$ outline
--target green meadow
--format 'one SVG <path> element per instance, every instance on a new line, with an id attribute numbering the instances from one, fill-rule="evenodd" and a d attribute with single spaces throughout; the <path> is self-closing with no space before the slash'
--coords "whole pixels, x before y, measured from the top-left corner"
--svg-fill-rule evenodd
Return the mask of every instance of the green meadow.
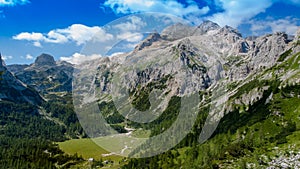
<path id="1" fill-rule="evenodd" d="M 114 155 L 107 156 L 103 156 L 103 154 L 107 154 L 111 153 L 104 149 L 89 138 L 85 138 L 87 139 L 76 139 L 70 140 L 63 142 L 59 142 L 58 144 L 61 149 L 68 154 L 73 155 L 77 153 L 79 157 L 80 156 L 81 156 L 85 159 L 93 158 L 96 160 L 100 160 L 100 159 L 104 160 L 108 160 L 119 161 L 123 158 L 122 156 Z"/>

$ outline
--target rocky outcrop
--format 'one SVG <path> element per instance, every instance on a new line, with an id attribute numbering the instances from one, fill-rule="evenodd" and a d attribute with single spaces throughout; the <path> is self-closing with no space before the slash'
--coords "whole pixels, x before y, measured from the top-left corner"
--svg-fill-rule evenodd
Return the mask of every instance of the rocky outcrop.
<path id="1" fill-rule="evenodd" d="M 44 53 L 42 54 L 36 58 L 35 63 L 34 62 L 35 66 L 46 66 L 46 65 L 50 66 L 54 66 L 56 64 L 53 56 L 52 56 L 48 54 L 44 54 Z"/>
<path id="2" fill-rule="evenodd" d="M 5 66 L 3 59 L 2 61 L 2 56 L 0 52 L 0 70 L 4 68 L 3 67 Z"/>
<path id="3" fill-rule="evenodd" d="M 282 54 L 287 48 L 288 42 L 288 35 L 284 33 L 276 33 L 274 34 L 268 35 L 258 38 L 254 41 L 250 43 L 251 50 L 250 50 L 249 54 L 251 58 L 251 60 L 249 66 L 253 70 L 258 70 L 262 68 L 266 68 L 274 65 L 278 59 L 281 53 Z"/>
<path id="4" fill-rule="evenodd" d="M 193 36 L 198 36 L 203 35 L 210 31 L 219 30 L 221 27 L 217 24 L 213 22 L 206 20 L 208 21 L 205 21 L 197 27 L 194 33 L 193 32 Z"/>
<path id="5" fill-rule="evenodd" d="M 117 59 L 112 58 L 103 65 L 100 62 L 100 67 L 104 68 L 107 74 L 99 73 L 102 77 L 98 77 L 98 85 L 103 92 L 109 93 L 111 89 L 111 82 L 108 77 L 112 76 L 121 64 L 130 68 L 123 71 L 122 74 L 126 79 L 122 82 L 123 86 L 127 86 L 129 90 L 133 90 L 140 85 L 145 85 L 170 74 L 174 79 L 165 82 L 168 89 L 171 93 L 179 95 L 184 95 L 196 90 L 205 90 L 210 87 L 222 78 L 227 77 L 229 81 L 239 81 L 244 79 L 250 74 L 258 72 L 262 69 L 267 69 L 275 64 L 280 54 L 286 50 L 289 42 L 286 34 L 282 33 L 277 33 L 255 38 L 243 38 L 237 29 L 227 26 L 222 28 L 218 25 L 210 21 L 204 21 L 200 26 L 194 27 L 182 24 L 176 24 L 165 29 L 161 35 L 157 33 L 152 34 L 139 44 L 133 52 L 122 55 L 122 63 L 118 63 Z M 188 72 L 180 72 L 183 67 L 188 68 Z M 143 67 L 151 62 L 151 68 Z M 114 68 L 107 66 L 113 63 Z"/>
<path id="6" fill-rule="evenodd" d="M 281 156 L 277 158 L 272 160 L 272 161 L 268 163 L 269 167 L 268 165 L 267 169 L 273 169 L 280 168 L 284 169 L 293 168 L 300 168 L 300 154 L 299 152 L 297 153 L 291 154 L 288 156 L 281 155 Z"/>
<path id="7" fill-rule="evenodd" d="M 179 23 L 177 24 L 176 24 L 166 28 L 166 29 L 162 31 L 161 35 L 163 39 L 169 40 L 171 41 L 180 39 L 191 36 L 194 33 L 195 29 L 195 28 L 185 24 Z"/>
<path id="8" fill-rule="evenodd" d="M 145 48 L 146 47 L 148 47 L 152 45 L 153 43 L 158 41 L 162 39 L 161 38 L 160 34 L 156 33 L 153 33 L 151 34 L 144 40 L 138 45 L 135 47 L 135 51 L 139 51 Z"/>

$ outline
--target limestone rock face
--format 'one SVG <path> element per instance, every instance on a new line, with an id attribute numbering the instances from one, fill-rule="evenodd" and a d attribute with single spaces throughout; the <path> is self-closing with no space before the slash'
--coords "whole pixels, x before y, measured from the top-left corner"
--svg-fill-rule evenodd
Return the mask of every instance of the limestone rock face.
<path id="1" fill-rule="evenodd" d="M 198 36 L 205 34 L 210 31 L 219 30 L 221 27 L 217 24 L 213 22 L 206 20 L 208 21 L 205 21 L 201 24 L 198 26 L 193 35 L 195 36 L 199 35 Z"/>
<path id="2" fill-rule="evenodd" d="M 161 38 L 160 34 L 156 33 L 152 33 L 154 34 L 150 34 L 145 40 L 135 47 L 136 48 L 134 49 L 139 51 L 145 48 L 146 47 L 148 47 L 152 45 L 153 43 L 158 41 L 162 39 Z"/>
<path id="3" fill-rule="evenodd" d="M 200 26 L 196 27 L 180 24 L 176 24 L 165 29 L 161 34 L 155 33 L 149 36 L 137 46 L 133 52 L 113 57 L 107 60 L 103 60 L 97 64 L 99 70 L 98 85 L 101 89 L 101 91 L 107 94 L 111 92 L 112 78 L 116 71 L 124 70 L 121 68 L 128 66 L 128 68 L 121 72 L 121 76 L 125 78 L 119 82 L 124 86 L 127 86 L 130 91 L 134 90 L 139 86 L 147 86 L 147 84 L 153 83 L 171 74 L 172 78 L 164 82 L 166 86 L 166 91 L 178 95 L 185 95 L 197 90 L 205 90 L 214 86 L 221 78 L 226 78 L 230 81 L 239 81 L 244 79 L 251 74 L 255 74 L 276 64 L 279 57 L 282 53 L 288 49 L 289 42 L 288 37 L 285 33 L 276 33 L 259 37 L 245 38 L 235 29 L 229 26 L 222 27 L 210 21 L 204 21 Z M 182 72 L 183 68 L 188 71 Z M 145 66 L 150 64 L 150 67 Z"/>
<path id="4" fill-rule="evenodd" d="M 166 28 L 166 29 L 162 31 L 161 36 L 162 37 L 167 40 L 176 40 L 181 39 L 185 37 L 191 36 L 194 33 L 195 29 L 196 28 L 183 24 L 180 23 L 176 24 Z"/>
<path id="5" fill-rule="evenodd" d="M 282 54 L 282 52 L 286 50 L 288 43 L 288 35 L 284 33 L 275 33 L 275 34 L 263 36 L 264 37 L 257 38 L 254 42 L 250 42 L 252 47 L 250 53 L 249 53 L 251 58 L 250 65 L 252 69 L 256 70 L 262 67 L 269 67 L 274 65 L 278 59 L 280 54 Z"/>

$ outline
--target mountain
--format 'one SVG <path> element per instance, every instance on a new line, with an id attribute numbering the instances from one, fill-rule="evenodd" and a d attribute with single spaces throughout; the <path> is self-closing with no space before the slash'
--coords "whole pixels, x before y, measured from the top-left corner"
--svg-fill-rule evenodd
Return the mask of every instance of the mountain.
<path id="1" fill-rule="evenodd" d="M 158 136 L 158 145 L 147 141 L 143 144 L 125 145 L 118 153 L 124 154 L 124 150 L 132 150 L 128 155 L 146 155 L 154 151 L 161 151 L 165 147 L 159 147 L 174 143 L 174 148 L 154 157 L 124 160 L 123 168 L 273 168 L 300 168 L 298 158 L 300 143 L 300 118 L 300 28 L 293 38 L 282 32 L 278 32 L 258 37 L 253 36 L 244 38 L 238 30 L 228 26 L 221 27 L 210 21 L 205 21 L 197 27 L 181 24 L 176 24 L 168 27 L 160 33 L 152 33 L 134 48 L 132 52 L 86 62 L 78 66 L 65 62 L 55 61 L 53 57 L 47 54 L 41 54 L 31 65 L 10 65 L 6 67 L 2 61 L 0 66 L 1 78 L 1 99 L 14 100 L 8 92 L 15 94 L 31 86 L 47 99 L 40 108 L 47 120 L 60 124 L 61 133 L 65 134 L 64 130 L 68 130 L 68 137 L 79 138 L 83 135 L 73 107 L 74 106 L 79 119 L 88 124 L 81 123 L 90 137 L 96 137 L 109 135 L 109 131 L 104 130 L 109 126 L 114 129 L 113 134 L 124 133 L 118 136 L 130 138 L 136 136 L 149 137 Z M 16 96 L 22 102 L 38 105 L 40 103 L 26 100 L 34 100 L 33 93 L 28 94 L 29 91 Z M 170 127 L 179 120 L 181 122 L 169 137 L 159 137 L 174 127 Z M 94 113 L 99 114 L 98 109 L 108 124 L 100 130 L 103 125 Z M 179 143 L 175 139 L 177 133 L 185 135 Z M 192 110 L 196 112 L 188 116 Z M 186 113 L 180 115 L 181 110 Z M 59 134 L 56 139 L 61 139 Z M 149 145 L 157 145 L 150 148 Z"/>
<path id="2" fill-rule="evenodd" d="M 194 36 L 198 36 L 196 35 L 200 36 L 204 34 L 205 34 L 210 31 L 219 30 L 221 27 L 217 24 L 208 20 L 206 21 L 205 21 L 197 27 L 194 33 L 193 34 Z"/>
<path id="3" fill-rule="evenodd" d="M 84 63 L 76 68 L 76 81 L 74 91 L 77 108 L 87 107 L 96 102 L 107 122 L 115 129 L 120 132 L 126 132 L 124 126 L 137 129 L 141 132 L 150 132 L 150 136 L 157 136 L 167 131 L 176 120 L 179 114 L 181 100 L 192 94 L 199 93 L 198 116 L 189 119 L 188 123 L 195 122 L 190 132 L 183 129 L 176 132 L 188 134 L 174 149 L 163 154 L 144 159 L 133 159 L 123 168 L 248 168 L 264 168 L 279 164 L 279 168 L 285 166 L 275 154 L 278 153 L 293 160 L 299 150 L 300 144 L 296 138 L 300 138 L 299 132 L 300 100 L 300 45 L 299 41 L 300 29 L 293 40 L 286 33 L 278 32 L 258 37 L 251 37 L 245 38 L 234 28 L 227 26 L 221 27 L 215 23 L 206 21 L 197 27 L 179 24 L 168 27 L 160 34 L 156 33 L 150 35 L 136 47 L 134 51 L 124 54 Z M 211 124 L 218 124 L 213 134 L 201 133 L 202 129 L 209 127 L 205 123 L 207 116 Z M 130 155 L 137 153 L 147 154 L 147 145 L 152 145 L 151 142 L 134 148 Z M 107 133 L 90 128 L 90 136 L 106 135 Z M 163 138 L 159 142 L 172 143 L 174 135 L 169 138 Z M 189 106 L 195 100 L 185 103 L 185 111 L 189 111 Z M 97 122 L 92 119 L 88 119 L 92 127 L 97 126 Z M 288 165 L 292 168 L 299 167 L 299 163 L 295 162 Z M 222 105 L 222 110 L 214 109 L 216 105 Z M 204 144 L 199 144 L 199 137 L 205 140 Z M 160 151 L 159 147 L 152 147 L 152 150 Z M 294 151 L 294 155 L 290 155 L 285 151 Z"/>
<path id="4" fill-rule="evenodd" d="M 104 76 L 99 78 L 103 82 L 99 84 L 103 91 L 109 93 L 111 84 L 110 78 L 121 65 L 132 64 L 136 61 L 143 63 L 157 63 L 151 65 L 151 68 L 144 67 L 134 70 L 133 68 L 128 72 L 123 72 L 126 77 L 123 84 L 131 89 L 128 90 L 133 90 L 139 85 L 143 86 L 169 75 L 185 76 L 180 74 L 180 67 L 184 66 L 188 66 L 191 72 L 196 77 L 189 85 L 182 88 L 183 83 L 180 79 L 176 79 L 175 82 L 167 81 L 166 87 L 178 95 L 187 94 L 189 90 L 203 90 L 208 88 L 215 83 L 221 78 L 226 79 L 227 83 L 240 82 L 251 74 L 256 74 L 277 64 L 280 55 L 292 47 L 292 42 L 288 40 L 287 34 L 283 33 L 276 33 L 256 38 L 252 40 L 243 37 L 237 30 L 227 26 L 222 28 L 215 23 L 206 20 L 203 24 L 195 28 L 180 24 L 174 25 L 169 27 L 164 30 L 161 36 L 157 33 L 149 35 L 144 41 L 139 44 L 133 52 L 114 58 L 105 58 L 93 65 L 101 68 L 99 74 Z M 190 32 L 182 30 L 193 30 L 199 33 L 179 38 L 180 32 Z M 106 75 L 101 72 L 108 72 Z M 120 61 L 120 57 L 125 58 Z M 168 37 L 164 35 L 169 33 Z"/>
<path id="5" fill-rule="evenodd" d="M 7 66 L 8 70 L 9 70 L 19 79 L 24 83 L 32 87 L 38 91 L 44 94 L 51 92 L 70 92 L 72 89 L 72 81 L 73 65 L 67 62 L 62 61 L 56 62 L 53 56 L 46 54 L 42 54 L 37 57 L 34 63 L 29 65 L 11 65 Z"/>
<path id="6" fill-rule="evenodd" d="M 75 138 L 82 135 L 82 130 L 70 103 L 69 94 L 57 95 L 44 99 L 42 90 L 40 93 L 30 86 L 21 81 L 12 73 L 8 70 L 0 54 L 0 142 L 0 164 L 1 168 L 63 168 L 82 162 L 82 158 L 75 155 L 67 155 L 59 149 L 58 145 L 53 143 L 66 140 L 68 138 Z M 34 81 L 38 83 L 35 77 L 31 77 L 30 69 L 34 67 L 41 75 L 40 71 L 49 71 L 56 67 L 60 69 L 69 63 L 55 63 L 53 58 L 49 55 L 41 55 L 33 65 L 18 65 L 10 66 L 14 71 L 26 76 L 26 82 Z M 58 102 L 59 99 L 63 99 L 63 102 Z M 25 72 L 19 72 L 26 70 Z"/>
<path id="7" fill-rule="evenodd" d="M 8 72 L 0 53 L 0 100 L 13 102 L 16 103 L 25 103 L 37 106 L 41 105 L 43 101 L 43 98 L 34 89 L 29 87 L 25 84 L 19 80 L 9 71 Z"/>

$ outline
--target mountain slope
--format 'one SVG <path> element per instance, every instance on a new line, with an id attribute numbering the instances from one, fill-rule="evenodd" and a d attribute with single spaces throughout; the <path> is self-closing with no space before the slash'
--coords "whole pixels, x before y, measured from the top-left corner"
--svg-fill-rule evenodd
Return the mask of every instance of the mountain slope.
<path id="1" fill-rule="evenodd" d="M 198 114 L 192 130 L 175 148 L 161 155 L 145 159 L 132 159 L 124 168 L 226 168 L 235 168 L 245 166 L 267 167 L 272 165 L 271 161 L 276 158 L 274 149 L 278 146 L 281 154 L 294 144 L 293 151 L 299 152 L 299 142 L 294 138 L 299 138 L 299 85 L 300 81 L 299 52 L 299 33 L 292 42 L 285 33 L 276 33 L 255 38 L 245 38 L 236 30 L 228 26 L 222 28 L 211 22 L 207 21 L 197 28 L 178 24 L 167 28 L 161 35 L 157 34 L 151 35 L 138 45 L 136 49 L 132 52 L 109 58 L 104 58 L 97 61 L 86 63 L 78 68 L 81 72 L 77 75 L 75 93 L 86 102 L 81 102 L 80 106 L 98 101 L 101 112 L 113 128 L 118 128 L 118 132 L 124 132 L 124 126 L 134 128 L 154 136 L 164 133 L 175 121 L 178 116 L 180 99 L 192 93 L 199 92 L 200 100 Z M 221 120 L 219 126 L 206 143 L 200 145 L 198 140 L 213 101 L 224 104 L 225 108 L 211 118 L 216 121 Z M 143 121 L 136 117 L 136 112 L 143 113 L 141 117 L 158 117 L 153 121 L 141 124 L 134 121 Z M 226 92 L 227 98 L 217 96 L 218 88 Z M 146 152 L 145 145 L 140 145 L 131 155 L 142 150 Z M 154 99 L 152 95 L 154 90 L 159 90 Z M 152 110 L 150 115 L 146 113 L 148 109 Z M 268 156 L 266 160 L 259 156 Z M 165 143 L 171 140 L 160 140 Z M 87 66 L 88 70 L 80 69 Z M 124 103 L 118 105 L 119 100 Z M 92 134 L 98 135 L 93 130 Z M 111 96 L 112 92 L 116 96 Z"/>
<path id="2" fill-rule="evenodd" d="M 42 104 L 43 100 L 39 93 L 34 90 L 23 83 L 10 73 L 4 65 L 4 62 L 2 61 L 1 54 L 0 55 L 0 63 L 1 61 L 0 68 L 0 99 L 2 100 L 9 101 L 17 103 L 28 103 L 32 105 L 38 106 Z"/>

